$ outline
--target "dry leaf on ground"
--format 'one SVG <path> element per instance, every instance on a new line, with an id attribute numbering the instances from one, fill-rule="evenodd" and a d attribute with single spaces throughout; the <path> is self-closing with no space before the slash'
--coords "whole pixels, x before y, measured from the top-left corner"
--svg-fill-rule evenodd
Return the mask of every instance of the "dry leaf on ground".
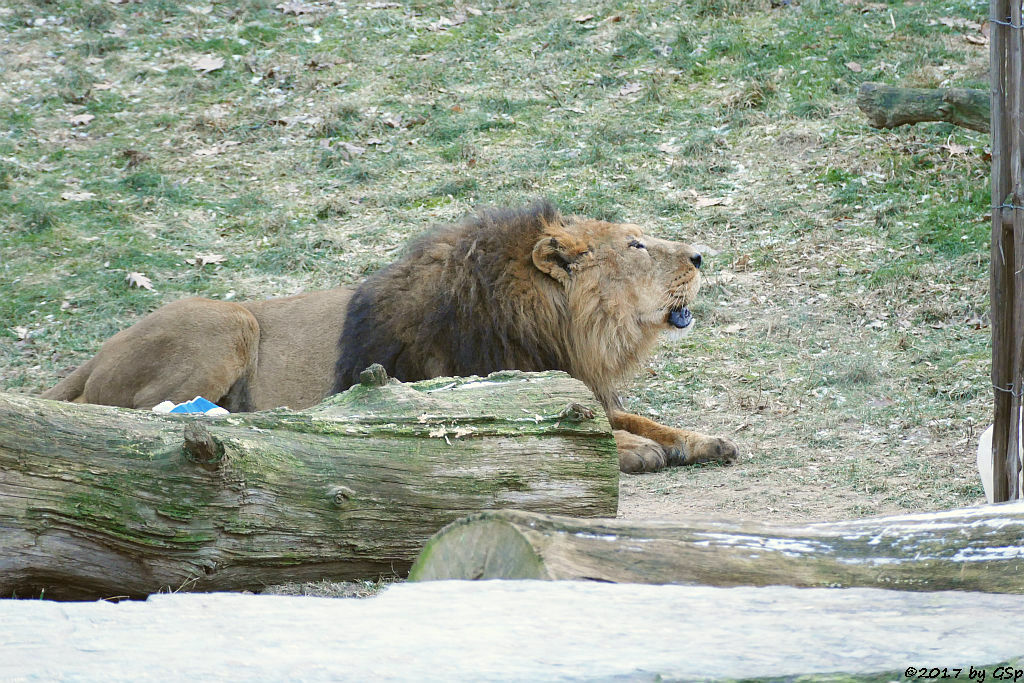
<path id="1" fill-rule="evenodd" d="M 217 55 L 204 55 L 194 60 L 191 64 L 192 68 L 204 74 L 217 70 L 223 67 L 225 63 L 224 58 Z"/>
<path id="2" fill-rule="evenodd" d="M 208 253 L 206 254 L 196 254 L 195 258 L 185 259 L 186 263 L 193 265 L 197 265 L 201 267 L 210 264 L 219 264 L 224 262 L 228 259 L 222 254 Z"/>
<path id="3" fill-rule="evenodd" d="M 968 146 L 950 142 L 946 144 L 942 145 L 942 149 L 948 150 L 950 156 L 966 155 L 970 151 L 970 147 Z"/>
<path id="4" fill-rule="evenodd" d="M 277 4 L 275 7 L 285 14 L 291 14 L 297 16 L 314 13 L 322 10 L 319 7 L 295 0 L 288 0 L 290 1 Z"/>
<path id="5" fill-rule="evenodd" d="M 236 141 L 227 140 L 207 148 L 202 148 L 193 152 L 193 155 L 201 157 L 217 155 L 229 148 L 241 144 L 240 142 Z"/>
<path id="6" fill-rule="evenodd" d="M 863 69 L 862 65 L 857 62 L 852 61 L 846 63 L 845 66 L 851 71 L 855 73 L 862 73 Z"/>
<path id="7" fill-rule="evenodd" d="M 727 203 L 726 198 L 700 197 L 695 200 L 695 206 L 698 208 L 705 208 L 713 206 L 723 205 Z"/>
<path id="8" fill-rule="evenodd" d="M 95 193 L 86 191 L 66 191 L 61 194 L 61 199 L 67 201 L 86 201 L 92 199 L 96 196 Z"/>
<path id="9" fill-rule="evenodd" d="M 979 31 L 982 29 L 981 24 L 961 17 L 941 17 L 937 20 L 939 24 L 941 24 L 950 28 L 967 29 Z"/>
<path id="10" fill-rule="evenodd" d="M 639 83 L 633 82 L 635 83 L 628 83 L 619 90 L 617 94 L 618 97 L 624 97 L 629 95 L 634 94 L 642 90 L 643 86 Z"/>
<path id="11" fill-rule="evenodd" d="M 69 118 L 69 122 L 70 122 L 72 126 L 81 126 L 86 125 L 95 119 L 95 115 L 84 113 L 82 114 L 76 115 Z"/>
<path id="12" fill-rule="evenodd" d="M 349 159 L 361 155 L 366 152 L 365 148 L 345 141 L 338 143 L 337 147 L 344 159 Z"/>
<path id="13" fill-rule="evenodd" d="M 125 278 L 128 283 L 129 287 L 137 287 L 152 291 L 153 289 L 152 281 L 142 273 L 138 272 L 129 272 Z"/>

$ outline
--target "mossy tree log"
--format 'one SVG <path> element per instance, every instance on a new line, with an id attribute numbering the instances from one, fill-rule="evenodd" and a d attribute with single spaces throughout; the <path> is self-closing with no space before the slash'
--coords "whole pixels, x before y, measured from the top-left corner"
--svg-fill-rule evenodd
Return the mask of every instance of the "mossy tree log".
<path id="1" fill-rule="evenodd" d="M 990 95 L 988 91 L 962 88 L 942 88 L 938 89 L 904 88 L 869 82 L 861 85 L 857 98 L 858 105 L 874 127 L 890 129 L 907 124 L 942 121 L 986 133 L 990 132 Z"/>
<path id="2" fill-rule="evenodd" d="M 61 403 L 20 395 L 0 394 L 0 595 L 89 598 L 119 595 L 137 597 L 167 589 L 214 590 L 255 588 L 285 581 L 378 579 L 381 575 L 404 574 L 426 540 L 445 524 L 476 510 L 509 507 L 584 517 L 615 515 L 618 504 L 618 458 L 606 416 L 584 385 L 563 374 L 505 372 L 481 379 L 437 379 L 406 385 L 367 375 L 365 382 L 304 412 L 274 411 L 218 417 L 166 415 L 101 406 Z"/>
<path id="3" fill-rule="evenodd" d="M 409 575 L 412 580 L 461 579 L 585 579 L 611 582 L 731 586 L 787 585 L 801 587 L 871 587 L 907 590 L 965 590 L 1024 594 L 1024 502 L 949 511 L 796 526 L 743 525 L 724 523 L 627 522 L 618 520 L 580 520 L 514 511 L 480 513 L 449 525 L 428 542 Z"/>

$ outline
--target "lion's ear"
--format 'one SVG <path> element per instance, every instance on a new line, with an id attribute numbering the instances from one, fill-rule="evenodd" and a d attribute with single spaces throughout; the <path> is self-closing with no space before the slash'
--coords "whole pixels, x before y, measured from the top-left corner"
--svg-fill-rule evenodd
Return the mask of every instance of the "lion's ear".
<path id="1" fill-rule="evenodd" d="M 532 255 L 534 264 L 538 269 L 560 282 L 565 282 L 569 276 L 571 266 L 588 250 L 586 246 L 568 235 L 558 236 L 548 235 L 539 240 L 534 247 Z"/>

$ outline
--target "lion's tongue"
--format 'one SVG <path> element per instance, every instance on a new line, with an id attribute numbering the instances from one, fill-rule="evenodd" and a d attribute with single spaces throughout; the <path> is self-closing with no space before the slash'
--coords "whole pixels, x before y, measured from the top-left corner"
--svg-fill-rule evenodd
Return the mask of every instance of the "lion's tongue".
<path id="1" fill-rule="evenodd" d="M 692 321 L 692 313 L 686 308 L 681 308 L 681 309 L 669 311 L 668 322 L 675 327 L 680 329 L 688 327 Z"/>

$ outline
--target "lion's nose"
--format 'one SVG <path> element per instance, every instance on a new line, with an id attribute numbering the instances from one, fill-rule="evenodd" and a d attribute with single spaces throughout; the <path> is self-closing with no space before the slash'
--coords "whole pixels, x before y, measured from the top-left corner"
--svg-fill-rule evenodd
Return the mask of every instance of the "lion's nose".
<path id="1" fill-rule="evenodd" d="M 702 257 L 700 253 L 695 253 L 690 256 L 690 260 L 695 267 L 699 269 L 702 264 Z"/>

